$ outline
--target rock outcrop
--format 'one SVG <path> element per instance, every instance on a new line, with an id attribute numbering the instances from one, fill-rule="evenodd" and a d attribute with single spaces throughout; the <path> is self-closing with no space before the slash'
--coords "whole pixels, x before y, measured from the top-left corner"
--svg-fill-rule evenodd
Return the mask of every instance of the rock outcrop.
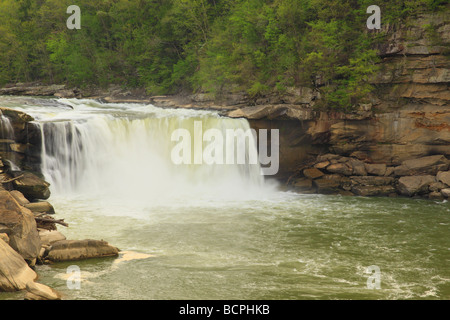
<path id="1" fill-rule="evenodd" d="M 43 258 L 52 262 L 69 261 L 103 257 L 107 257 L 118 256 L 119 250 L 104 241 L 87 239 L 85 240 L 60 240 L 52 243 L 50 247 L 46 251 Z"/>
<path id="2" fill-rule="evenodd" d="M 419 196 L 431 199 L 441 199 L 448 198 L 448 189 L 450 185 L 450 162 L 444 155 L 437 155 L 402 161 L 400 166 L 390 166 L 386 164 L 372 163 L 370 159 L 361 160 L 353 156 L 347 157 L 334 154 L 324 154 L 304 163 L 288 181 L 289 186 L 301 193 L 314 193 L 371 196 Z M 410 168 L 409 172 L 404 168 Z"/>
<path id="3" fill-rule="evenodd" d="M 0 291 L 14 291 L 21 290 L 25 289 L 28 282 L 33 281 L 37 278 L 37 274 L 30 268 L 22 257 L 4 241 L 0 239 Z"/>

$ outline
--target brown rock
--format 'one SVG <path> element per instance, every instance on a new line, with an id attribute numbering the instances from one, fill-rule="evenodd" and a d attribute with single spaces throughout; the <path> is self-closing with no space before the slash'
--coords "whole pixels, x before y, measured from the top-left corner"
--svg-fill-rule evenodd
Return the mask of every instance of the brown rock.
<path id="1" fill-rule="evenodd" d="M 441 191 L 439 190 L 444 189 L 446 188 L 445 184 L 444 184 L 441 182 L 433 182 L 435 183 L 431 183 L 429 187 L 429 190 L 432 192 Z"/>
<path id="2" fill-rule="evenodd" d="M 0 225 L 3 225 L 6 229 L 10 239 L 9 243 L 12 248 L 22 255 L 23 258 L 27 260 L 32 261 L 38 256 L 41 245 L 34 216 L 32 212 L 25 208 L 20 206 L 8 191 L 0 191 Z"/>
<path id="3" fill-rule="evenodd" d="M 368 174 L 380 176 L 384 176 L 386 172 L 386 164 L 365 164 L 365 168 Z"/>
<path id="4" fill-rule="evenodd" d="M 315 168 L 320 169 L 325 169 L 329 164 L 330 166 L 330 161 L 326 160 L 327 161 L 323 161 L 318 163 L 314 165 Z"/>
<path id="5" fill-rule="evenodd" d="M 324 174 L 323 172 L 316 168 L 311 168 L 303 170 L 303 173 L 305 177 L 311 179 L 315 179 L 323 176 Z"/>
<path id="6" fill-rule="evenodd" d="M 25 297 L 25 300 L 61 300 L 61 296 L 58 292 L 51 288 L 45 285 L 31 281 L 26 284 L 26 290 L 28 291 Z"/>
<path id="7" fill-rule="evenodd" d="M 446 171 L 442 172 L 438 172 L 437 176 L 437 180 L 447 185 L 448 186 L 450 186 L 450 171 Z"/>
<path id="8" fill-rule="evenodd" d="M 352 181 L 352 185 L 354 186 L 358 185 L 363 186 L 381 186 L 392 185 L 394 182 L 394 178 L 392 177 L 367 176 L 366 176 L 351 176 L 350 178 Z"/>
<path id="9" fill-rule="evenodd" d="M 13 196 L 15 200 L 20 204 L 18 205 L 24 206 L 30 203 L 24 196 L 20 191 L 14 190 L 12 191 L 10 191 L 11 196 Z"/>
<path id="10" fill-rule="evenodd" d="M 39 229 L 39 236 L 41 240 L 42 245 L 49 245 L 55 242 L 63 240 L 66 240 L 66 238 L 61 232 L 54 230 Z"/>
<path id="11" fill-rule="evenodd" d="M 347 163 L 352 167 L 353 175 L 364 176 L 368 175 L 367 174 L 365 167 L 365 165 L 363 161 L 355 159 L 352 159 Z"/>
<path id="12" fill-rule="evenodd" d="M 421 176 L 409 176 L 401 177 L 398 182 L 398 190 L 402 195 L 411 196 L 418 194 L 422 194 L 428 192 L 428 189 L 432 182 L 436 182 L 435 177 L 430 175 L 423 175 Z"/>
<path id="13" fill-rule="evenodd" d="M 340 187 L 340 178 L 342 178 L 338 175 L 327 175 L 321 178 L 320 178 L 313 181 L 314 186 L 317 188 L 317 192 L 323 194 L 330 194 L 338 192 Z"/>
<path id="14" fill-rule="evenodd" d="M 13 181 L 15 188 L 23 194 L 26 198 L 30 200 L 39 199 L 48 199 L 50 195 L 49 185 L 50 184 L 33 174 L 29 172 L 24 172 L 19 175 L 23 175 L 23 177 Z"/>
<path id="15" fill-rule="evenodd" d="M 435 192 L 437 191 L 429 193 L 428 198 L 431 199 L 436 200 L 440 200 L 444 198 L 444 196 L 440 193 L 442 192 Z"/>
<path id="16" fill-rule="evenodd" d="M 401 166 L 396 167 L 394 172 L 396 176 L 408 176 L 421 174 L 421 175 L 425 174 L 436 175 L 440 171 L 444 171 L 448 170 L 449 162 L 444 155 L 435 155 L 433 156 L 429 156 L 416 159 L 408 160 L 403 161 Z"/>
<path id="17" fill-rule="evenodd" d="M 299 178 L 301 179 L 296 179 L 292 184 L 293 187 L 297 189 L 302 191 L 311 189 L 312 187 L 312 181 L 311 179 L 303 178 Z"/>
<path id="18" fill-rule="evenodd" d="M 26 208 L 33 212 L 40 213 L 53 214 L 56 212 L 55 211 L 52 205 L 46 201 L 42 201 L 38 202 L 31 203 L 24 205 Z"/>
<path id="19" fill-rule="evenodd" d="M 36 279 L 37 275 L 27 264 L 23 258 L 5 242 L 0 239 L 0 291 L 14 291 L 21 290 L 25 289 L 27 283 Z"/>
<path id="20" fill-rule="evenodd" d="M 344 175 L 352 175 L 353 171 L 351 167 L 345 163 L 335 163 L 337 164 L 332 164 L 328 166 L 326 170 L 332 173 L 336 173 Z"/>
<path id="21" fill-rule="evenodd" d="M 58 241 L 52 244 L 48 251 L 47 259 L 54 262 L 63 261 L 69 261 L 103 257 L 116 256 L 118 255 L 119 251 L 118 249 L 110 245 L 105 241 L 87 239 L 85 240 L 64 240 Z"/>
<path id="22" fill-rule="evenodd" d="M 441 193 L 445 198 L 449 198 L 450 196 L 450 188 L 445 188 L 447 189 L 443 189 L 442 188 Z"/>
<path id="23" fill-rule="evenodd" d="M 360 196 L 386 196 L 395 192 L 395 188 L 393 186 L 387 185 L 384 185 L 380 186 L 356 186 L 352 188 L 352 192 Z"/>

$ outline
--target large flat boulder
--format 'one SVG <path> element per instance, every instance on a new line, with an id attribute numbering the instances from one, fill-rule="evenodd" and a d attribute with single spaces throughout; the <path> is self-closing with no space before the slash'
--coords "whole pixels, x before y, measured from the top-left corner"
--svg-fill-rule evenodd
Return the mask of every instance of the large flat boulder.
<path id="1" fill-rule="evenodd" d="M 401 165 L 395 168 L 394 172 L 396 176 L 401 176 L 424 175 L 436 175 L 440 171 L 444 171 L 448 170 L 449 166 L 449 161 L 445 156 L 441 155 L 434 155 L 415 159 L 407 160 L 403 161 Z"/>
<path id="2" fill-rule="evenodd" d="M 407 176 L 401 177 L 398 181 L 398 191 L 403 195 L 409 196 L 413 196 L 417 194 L 423 194 L 428 192 L 429 187 L 432 183 L 436 182 L 436 177 L 429 175 L 424 175 L 420 176 Z"/>
<path id="3" fill-rule="evenodd" d="M 37 274 L 30 268 L 22 257 L 4 241 L 0 239 L 0 291 L 14 291 L 21 290 L 25 289 L 28 282 L 33 281 L 37 278 Z"/>
<path id="4" fill-rule="evenodd" d="M 4 191 L 0 190 L 0 225 L 3 231 L 9 235 L 9 245 L 21 255 L 25 259 L 32 262 L 39 254 L 41 243 L 33 213 L 24 207 L 21 207 L 8 191 Z"/>
<path id="5" fill-rule="evenodd" d="M 84 240 L 61 240 L 53 243 L 48 249 L 45 259 L 53 262 L 68 261 L 79 260 L 93 258 L 99 258 L 103 257 L 116 256 L 119 254 L 119 250 L 115 247 L 109 245 L 106 241 L 86 239 Z"/>

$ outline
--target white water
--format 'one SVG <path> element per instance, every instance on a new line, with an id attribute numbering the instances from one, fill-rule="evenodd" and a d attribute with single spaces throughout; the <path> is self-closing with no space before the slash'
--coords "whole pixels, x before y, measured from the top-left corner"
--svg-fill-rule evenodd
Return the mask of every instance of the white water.
<path id="1" fill-rule="evenodd" d="M 176 129 L 185 128 L 194 134 L 194 121 L 202 121 L 203 131 L 212 128 L 218 129 L 225 133 L 226 128 L 249 130 L 248 121 L 224 118 L 213 112 L 188 110 L 162 109 L 149 105 L 125 104 L 101 104 L 92 100 L 60 99 L 57 106 L 32 108 L 24 110 L 33 116 L 40 127 L 43 141 L 42 148 L 42 171 L 51 186 L 52 194 L 61 197 L 78 197 L 85 200 L 92 199 L 102 207 L 116 206 L 116 210 L 121 210 L 125 207 L 144 208 L 151 206 L 172 206 L 199 205 L 257 199 L 261 199 L 274 194 L 274 188 L 264 182 L 260 166 L 251 164 L 175 165 L 171 159 L 171 151 L 177 142 L 171 140 L 171 134 Z M 250 143 L 250 148 L 256 148 L 255 143 Z"/>
<path id="2" fill-rule="evenodd" d="M 14 140 L 14 130 L 11 123 L 10 119 L 1 114 L 0 115 L 0 138 L 3 139 Z"/>

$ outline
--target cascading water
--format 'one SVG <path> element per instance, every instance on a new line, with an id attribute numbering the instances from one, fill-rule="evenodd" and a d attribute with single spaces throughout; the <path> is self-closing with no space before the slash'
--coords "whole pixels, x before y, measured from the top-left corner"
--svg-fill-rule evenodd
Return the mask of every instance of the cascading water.
<path id="1" fill-rule="evenodd" d="M 186 203 L 186 201 L 211 201 L 228 199 L 233 200 L 259 195 L 266 188 L 259 164 L 244 163 L 218 164 L 174 164 L 171 158 L 171 152 L 176 143 L 171 140 L 171 135 L 175 130 L 183 128 L 190 132 L 192 137 L 196 135 L 194 123 L 201 122 L 203 131 L 213 128 L 225 133 L 227 129 L 240 129 L 244 132 L 249 129 L 248 121 L 244 120 L 222 118 L 212 112 L 185 110 L 163 110 L 152 106 L 103 104 L 90 100 L 67 100 L 63 99 L 59 102 L 68 105 L 73 109 L 62 108 L 35 116 L 41 129 L 42 139 L 42 171 L 55 194 L 82 194 L 110 201 L 133 202 L 145 203 L 145 205 Z M 247 144 L 248 149 L 245 157 L 257 147 L 253 140 Z M 235 143 L 227 139 L 226 144 Z"/>
<path id="2" fill-rule="evenodd" d="M 0 115 L 0 139 L 10 140 L 14 140 L 14 130 L 12 126 L 11 122 L 9 118 L 1 114 Z"/>
<path id="3" fill-rule="evenodd" d="M 54 205 L 58 218 L 64 218 L 71 226 L 61 230 L 68 239 L 103 239 L 125 251 L 132 250 L 152 257 L 129 262 L 125 259 L 72 262 L 80 267 L 82 275 L 81 290 L 68 290 L 66 264 L 50 266 L 39 272 L 41 281 L 72 299 L 310 299 L 447 299 L 450 295 L 448 266 L 450 211 L 449 202 L 397 198 L 355 197 L 304 195 L 279 190 L 261 177 L 259 165 L 239 164 L 176 164 L 170 156 L 178 142 L 170 138 L 175 129 L 184 128 L 193 137 L 198 134 L 200 122 L 204 133 L 212 127 L 222 133 L 229 129 L 248 129 L 248 123 L 244 120 L 222 118 L 213 112 L 186 110 L 160 109 L 149 105 L 103 104 L 90 100 L 43 99 L 0 96 L 0 105 L 26 112 L 33 116 L 42 133 L 42 170 L 51 185 L 52 195 L 49 201 Z M 366 268 L 375 265 L 381 269 L 381 290 L 368 290 Z"/>

